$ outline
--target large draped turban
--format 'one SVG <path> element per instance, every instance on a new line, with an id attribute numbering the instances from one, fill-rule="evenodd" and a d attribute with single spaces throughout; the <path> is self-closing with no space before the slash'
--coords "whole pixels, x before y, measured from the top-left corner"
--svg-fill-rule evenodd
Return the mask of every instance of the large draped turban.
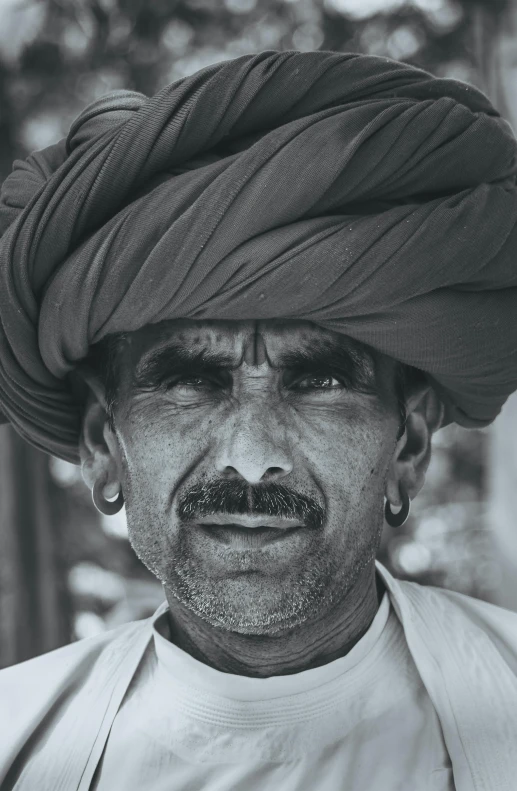
<path id="1" fill-rule="evenodd" d="M 3 414 L 32 445 L 77 464 L 80 414 L 66 376 L 94 343 L 113 332 L 130 331 L 167 319 L 304 319 L 349 336 L 425 372 L 446 406 L 446 421 L 481 427 L 492 421 L 517 385 L 517 145 L 510 129 L 483 94 L 467 84 L 436 78 L 421 70 L 383 58 L 325 52 L 265 52 L 213 65 L 164 88 L 152 98 L 130 91 L 115 92 L 91 104 L 73 124 L 66 139 L 17 163 L 3 186 L 0 209 L 0 404 Z"/>

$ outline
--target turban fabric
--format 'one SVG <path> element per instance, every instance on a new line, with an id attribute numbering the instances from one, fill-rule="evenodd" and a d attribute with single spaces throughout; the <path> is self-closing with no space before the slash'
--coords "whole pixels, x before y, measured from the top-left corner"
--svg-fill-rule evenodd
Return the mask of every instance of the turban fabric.
<path id="1" fill-rule="evenodd" d="M 166 319 L 305 319 L 353 338 L 424 372 L 445 404 L 447 422 L 483 427 L 495 418 L 509 394 L 517 388 L 517 145 L 511 130 L 483 94 L 467 84 L 435 77 L 421 70 L 383 58 L 327 52 L 268 52 L 216 64 L 167 86 L 151 98 L 132 91 L 116 91 L 88 106 L 72 125 L 66 139 L 17 163 L 2 187 L 0 208 L 0 406 L 4 416 L 32 445 L 77 464 L 80 412 L 67 383 L 67 374 L 106 334 L 137 329 Z"/>

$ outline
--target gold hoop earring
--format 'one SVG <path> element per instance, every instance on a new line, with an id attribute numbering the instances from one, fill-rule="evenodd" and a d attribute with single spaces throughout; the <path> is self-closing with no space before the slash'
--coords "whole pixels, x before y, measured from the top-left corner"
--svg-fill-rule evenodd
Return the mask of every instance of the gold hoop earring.
<path id="1" fill-rule="evenodd" d="M 390 502 L 387 499 L 385 506 L 385 518 L 387 523 L 393 528 L 400 527 L 405 524 L 409 516 L 411 504 L 410 498 L 405 490 L 401 487 L 398 488 L 402 499 L 402 506 L 399 512 L 395 514 L 391 510 Z"/>
<path id="2" fill-rule="evenodd" d="M 106 515 L 113 515 L 120 511 L 124 504 L 124 499 L 122 491 L 121 489 L 115 501 L 109 501 L 103 496 L 102 491 L 106 483 L 107 477 L 96 479 L 92 491 L 92 498 L 94 505 L 99 512 Z"/>

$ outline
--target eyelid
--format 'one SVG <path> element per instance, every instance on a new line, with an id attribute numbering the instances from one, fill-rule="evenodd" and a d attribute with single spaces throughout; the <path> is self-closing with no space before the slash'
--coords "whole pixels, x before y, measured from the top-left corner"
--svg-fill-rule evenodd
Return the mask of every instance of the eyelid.
<path id="1" fill-rule="evenodd" d="M 307 378 L 326 377 L 334 378 L 343 383 L 346 377 L 343 373 L 337 372 L 330 369 L 325 369 L 316 369 L 299 371 L 286 372 L 290 383 L 293 383 Z"/>
<path id="2" fill-rule="evenodd" d="M 200 379 L 213 384 L 228 385 L 229 375 L 222 371 L 215 372 L 199 371 L 194 371 L 187 372 L 180 372 L 171 375 L 165 379 L 165 384 L 179 383 L 183 380 Z"/>
<path id="3" fill-rule="evenodd" d="M 337 379 L 342 378 L 346 375 L 340 371 L 333 370 L 332 368 L 306 368 L 302 369 L 300 368 L 294 369 L 286 369 L 286 375 L 293 379 L 301 379 L 306 378 L 309 376 L 333 376 Z"/>

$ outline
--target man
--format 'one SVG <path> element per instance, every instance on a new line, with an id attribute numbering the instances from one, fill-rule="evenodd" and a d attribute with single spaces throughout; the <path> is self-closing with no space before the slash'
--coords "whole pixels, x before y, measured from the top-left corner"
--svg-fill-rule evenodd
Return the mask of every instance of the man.
<path id="1" fill-rule="evenodd" d="M 514 789 L 517 766 L 517 615 L 462 595 L 397 581 L 375 559 L 383 522 L 401 524 L 425 480 L 433 432 L 452 420 L 469 427 L 490 424 L 517 385 L 516 300 L 517 145 L 511 132 L 484 96 L 472 88 L 384 59 L 333 53 L 267 53 L 218 64 L 166 88 L 151 99 L 125 91 L 93 104 L 73 124 L 67 140 L 17 163 L 2 192 L 0 396 L 4 416 L 35 446 L 80 465 L 98 509 L 110 514 L 126 504 L 130 540 L 137 554 L 162 583 L 166 600 L 153 616 L 1 671 L 1 789 L 125 789 L 421 789 Z"/>

